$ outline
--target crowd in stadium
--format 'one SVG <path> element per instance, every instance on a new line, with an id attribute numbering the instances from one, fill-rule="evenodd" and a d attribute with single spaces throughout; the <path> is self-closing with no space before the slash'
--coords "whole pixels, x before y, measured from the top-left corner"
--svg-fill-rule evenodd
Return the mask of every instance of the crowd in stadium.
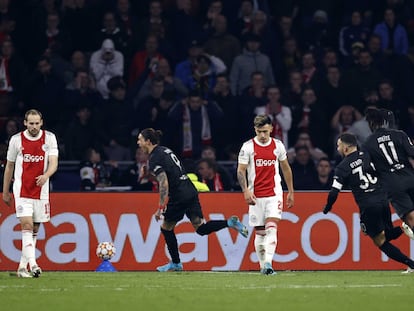
<path id="1" fill-rule="evenodd" d="M 348 130 L 362 143 L 370 132 L 363 115 L 367 107 L 385 108 L 394 112 L 397 127 L 414 138 L 414 0 L 158 0 L 26 0 L 18 1 L 0 0 L 0 148 L 3 161 L 9 138 L 20 130 L 25 111 L 31 108 L 39 109 L 43 114 L 45 127 L 57 134 L 60 151 L 59 159 L 81 161 L 90 166 L 107 160 L 107 175 L 101 174 L 110 184 L 126 184 L 136 183 L 142 157 L 136 149 L 137 135 L 142 128 L 152 127 L 164 131 L 162 144 L 168 146 L 184 159 L 189 171 L 198 173 L 204 181 L 210 180 L 210 191 L 232 190 L 238 188 L 217 161 L 236 161 L 241 144 L 254 135 L 252 120 L 256 114 L 268 114 L 273 120 L 273 136 L 279 138 L 287 148 L 297 190 L 330 189 L 332 170 L 339 158 L 336 149 L 336 138 Z M 151 190 L 155 186 L 142 175 L 132 189 Z M 134 160 L 138 162 L 125 172 L 117 172 L 117 162 Z M 216 172 L 222 176 L 220 183 L 215 182 Z"/>

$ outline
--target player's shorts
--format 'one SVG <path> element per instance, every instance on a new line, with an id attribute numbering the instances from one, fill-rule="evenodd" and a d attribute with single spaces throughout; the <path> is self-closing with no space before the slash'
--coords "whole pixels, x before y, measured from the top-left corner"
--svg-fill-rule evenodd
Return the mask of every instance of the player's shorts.
<path id="1" fill-rule="evenodd" d="M 195 218 L 195 217 L 204 218 L 203 215 L 198 197 L 199 196 L 195 196 L 190 199 L 183 201 L 176 202 L 168 201 L 167 208 L 164 214 L 163 213 L 165 221 L 170 222 L 177 222 L 181 220 L 185 215 L 191 220 Z"/>
<path id="2" fill-rule="evenodd" d="M 18 218 L 23 217 L 29 217 L 29 216 L 33 217 L 33 222 L 40 223 L 46 222 L 50 221 L 50 205 L 49 200 L 42 199 L 19 198 L 15 198 L 15 205 L 16 215 Z"/>
<path id="3" fill-rule="evenodd" d="M 373 238 L 383 231 L 392 228 L 393 226 L 391 218 L 391 213 L 388 202 L 384 201 L 381 205 L 373 206 L 366 208 L 362 209 L 360 216 L 360 223 L 362 232 L 367 235 Z"/>
<path id="4" fill-rule="evenodd" d="M 256 198 L 256 205 L 249 205 L 249 225 L 253 227 L 260 226 L 265 226 L 265 219 L 270 218 L 275 218 L 282 219 L 283 205 L 283 195 L 278 195 L 270 197 Z"/>

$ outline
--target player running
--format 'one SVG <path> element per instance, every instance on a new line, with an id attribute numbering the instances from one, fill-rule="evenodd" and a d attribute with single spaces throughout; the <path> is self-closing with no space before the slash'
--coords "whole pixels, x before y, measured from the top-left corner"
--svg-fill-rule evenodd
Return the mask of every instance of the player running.
<path id="1" fill-rule="evenodd" d="M 137 143 L 143 151 L 149 155 L 149 173 L 156 177 L 159 187 L 159 208 L 154 216 L 157 221 L 162 219 L 161 230 L 166 242 L 169 253 L 171 257 L 171 261 L 165 265 L 157 267 L 157 270 L 161 272 L 172 271 L 179 271 L 183 270 L 183 266 L 180 260 L 176 236 L 174 232 L 174 228 L 179 221 L 186 215 L 190 220 L 194 228 L 199 235 L 206 235 L 219 230 L 229 227 L 233 228 L 239 232 L 243 237 L 248 237 L 248 230 L 239 220 L 235 215 L 226 220 L 213 220 L 206 222 L 203 216 L 197 190 L 186 174 L 184 169 L 180 161 L 173 151 L 166 147 L 160 145 L 161 131 L 150 128 L 145 128 L 138 136 Z"/>

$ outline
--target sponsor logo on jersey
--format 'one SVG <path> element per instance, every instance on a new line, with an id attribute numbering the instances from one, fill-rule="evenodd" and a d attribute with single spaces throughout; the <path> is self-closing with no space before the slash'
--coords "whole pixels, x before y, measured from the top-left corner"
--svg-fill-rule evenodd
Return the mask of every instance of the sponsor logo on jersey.
<path id="1" fill-rule="evenodd" d="M 23 157 L 23 162 L 39 162 L 44 160 L 44 156 L 40 155 L 34 155 L 28 154 L 24 154 Z"/>
<path id="2" fill-rule="evenodd" d="M 274 166 L 276 164 L 276 160 L 274 159 L 270 160 L 262 159 L 257 159 L 255 160 L 256 166 L 257 167 L 270 166 Z"/>

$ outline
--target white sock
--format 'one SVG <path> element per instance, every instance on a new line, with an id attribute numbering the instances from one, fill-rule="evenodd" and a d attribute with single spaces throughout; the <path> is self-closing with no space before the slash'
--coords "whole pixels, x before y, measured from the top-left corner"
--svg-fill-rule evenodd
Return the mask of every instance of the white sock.
<path id="1" fill-rule="evenodd" d="M 33 240 L 33 244 L 34 248 L 36 248 L 37 236 L 37 232 L 33 232 L 33 236 L 32 234 Z"/>
<path id="2" fill-rule="evenodd" d="M 35 249 L 33 241 L 33 231 L 29 230 L 22 230 L 22 256 L 25 257 L 30 267 L 31 268 L 36 265 L 37 265 L 35 258 Z"/>
<path id="3" fill-rule="evenodd" d="M 254 243 L 256 252 L 259 262 L 260 265 L 260 269 L 262 269 L 264 265 L 265 255 L 265 244 L 264 246 L 266 232 L 264 231 L 266 230 L 256 230 L 255 233 L 255 238 Z"/>
<path id="4" fill-rule="evenodd" d="M 271 222 L 267 222 L 265 226 L 265 230 L 266 234 L 264 243 L 265 245 L 265 262 L 272 264 L 273 258 L 275 253 L 277 242 L 277 223 L 275 222 L 269 221 Z"/>

